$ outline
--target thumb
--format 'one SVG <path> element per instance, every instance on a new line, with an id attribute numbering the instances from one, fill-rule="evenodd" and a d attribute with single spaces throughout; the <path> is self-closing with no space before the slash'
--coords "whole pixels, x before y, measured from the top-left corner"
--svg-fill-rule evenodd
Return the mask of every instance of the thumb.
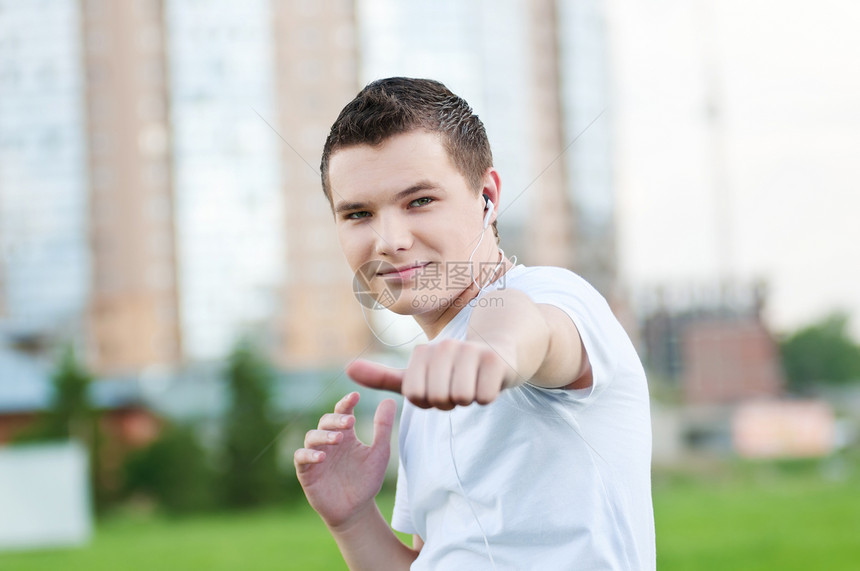
<path id="1" fill-rule="evenodd" d="M 372 447 L 375 450 L 383 451 L 387 453 L 390 451 L 390 440 L 396 412 L 396 405 L 393 399 L 385 399 L 379 405 L 374 416 L 374 429 Z"/>
<path id="2" fill-rule="evenodd" d="M 404 372 L 403 370 L 387 367 L 379 364 L 364 360 L 357 360 L 349 364 L 346 369 L 347 375 L 357 383 L 370 388 L 387 390 L 400 393 Z"/>

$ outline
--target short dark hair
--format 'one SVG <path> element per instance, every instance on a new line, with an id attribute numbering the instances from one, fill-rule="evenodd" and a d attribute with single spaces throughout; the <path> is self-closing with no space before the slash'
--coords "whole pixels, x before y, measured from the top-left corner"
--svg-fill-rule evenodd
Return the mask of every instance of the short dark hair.
<path id="1" fill-rule="evenodd" d="M 320 168 L 323 190 L 328 200 L 332 202 L 329 174 L 329 164 L 332 153 L 343 148 L 365 144 L 376 146 L 395 135 L 419 129 L 442 134 L 443 146 L 456 167 L 476 194 L 481 191 L 484 174 L 493 166 L 492 150 L 482 122 L 466 101 L 452 92 L 443 84 L 435 80 L 400 77 L 392 77 L 371 82 L 358 93 L 356 97 L 345 106 L 333 124 L 324 146 Z M 492 228 L 498 237 L 495 221 Z"/>

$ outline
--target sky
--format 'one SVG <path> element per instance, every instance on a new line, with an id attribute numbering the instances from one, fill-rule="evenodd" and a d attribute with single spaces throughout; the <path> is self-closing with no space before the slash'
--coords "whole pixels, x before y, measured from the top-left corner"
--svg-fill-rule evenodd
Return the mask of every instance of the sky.
<path id="1" fill-rule="evenodd" d="M 769 292 L 766 319 L 777 332 L 786 332 L 839 308 L 852 312 L 852 332 L 860 339 L 860 226 L 855 220 L 860 210 L 860 20 L 860 4 L 849 0 L 800 1 L 726 0 L 715 2 L 681 0 L 609 1 L 607 22 L 613 71 L 613 128 L 615 137 L 620 273 L 631 289 L 667 282 L 698 284 L 723 276 L 736 281 L 766 280 Z M 709 100 L 719 120 L 708 120 Z"/>

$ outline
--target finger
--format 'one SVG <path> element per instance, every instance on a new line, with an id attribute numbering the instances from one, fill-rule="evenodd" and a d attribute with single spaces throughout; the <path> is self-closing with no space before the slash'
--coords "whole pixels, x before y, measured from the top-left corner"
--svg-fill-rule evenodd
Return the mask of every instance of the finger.
<path id="1" fill-rule="evenodd" d="M 478 378 L 480 355 L 474 351 L 463 351 L 456 356 L 453 366 L 450 394 L 452 402 L 458 405 L 466 406 L 475 401 L 478 383 Z"/>
<path id="2" fill-rule="evenodd" d="M 346 371 L 348 376 L 357 383 L 370 388 L 386 390 L 400 393 L 403 380 L 403 370 L 392 368 L 368 361 L 364 360 L 356 360 L 348 365 Z"/>
<path id="3" fill-rule="evenodd" d="M 454 359 L 457 352 L 457 346 L 443 341 L 433 348 L 432 357 L 428 359 L 426 383 L 427 391 L 426 400 L 431 406 L 444 410 L 450 410 L 454 405 L 451 399 L 450 393 Z"/>
<path id="4" fill-rule="evenodd" d="M 328 413 L 322 416 L 318 424 L 318 429 L 323 430 L 342 430 L 350 428 L 354 425 L 355 417 L 351 415 L 335 413 Z"/>
<path id="5" fill-rule="evenodd" d="M 374 429 L 372 447 L 375 451 L 386 454 L 390 453 L 390 440 L 396 412 L 396 405 L 393 399 L 385 399 L 379 405 L 374 416 Z"/>
<path id="6" fill-rule="evenodd" d="M 343 397 L 334 407 L 334 412 L 336 413 L 350 415 L 353 413 L 354 408 L 360 399 L 359 393 L 355 392 L 351 392 Z"/>
<path id="7" fill-rule="evenodd" d="M 426 382 L 427 376 L 427 346 L 423 345 L 415 348 L 412 354 L 407 368 L 404 373 L 402 387 L 402 391 L 403 396 L 419 407 L 426 408 L 430 406 L 427 402 Z"/>
<path id="8" fill-rule="evenodd" d="M 476 395 L 476 401 L 481 404 L 487 404 L 495 400 L 500 394 L 507 369 L 505 363 L 499 358 L 495 358 L 490 354 L 480 359 L 477 382 Z"/>
<path id="9" fill-rule="evenodd" d="M 321 451 L 304 448 L 300 448 L 294 452 L 294 464 L 298 470 L 305 466 L 314 464 L 318 464 L 324 461 L 325 457 L 325 453 Z"/>
<path id="10" fill-rule="evenodd" d="M 305 435 L 304 446 L 306 448 L 312 448 L 320 446 L 330 445 L 339 443 L 342 439 L 343 433 L 335 431 L 319 430 L 309 430 Z"/>

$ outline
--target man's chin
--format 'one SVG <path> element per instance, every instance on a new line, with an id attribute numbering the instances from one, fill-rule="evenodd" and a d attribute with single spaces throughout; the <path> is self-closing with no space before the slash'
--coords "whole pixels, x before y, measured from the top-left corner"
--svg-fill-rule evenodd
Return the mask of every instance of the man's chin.
<path id="1" fill-rule="evenodd" d="M 413 315 L 421 313 L 431 308 L 426 308 L 422 305 L 412 300 L 403 299 L 399 299 L 394 302 L 384 307 L 394 313 L 400 315 Z"/>
<path id="2" fill-rule="evenodd" d="M 417 296 L 413 297 L 405 295 L 403 295 L 385 308 L 399 315 L 408 315 L 413 316 L 425 313 L 429 313 L 443 311 L 449 307 L 454 301 L 446 297 L 426 296 Z"/>

